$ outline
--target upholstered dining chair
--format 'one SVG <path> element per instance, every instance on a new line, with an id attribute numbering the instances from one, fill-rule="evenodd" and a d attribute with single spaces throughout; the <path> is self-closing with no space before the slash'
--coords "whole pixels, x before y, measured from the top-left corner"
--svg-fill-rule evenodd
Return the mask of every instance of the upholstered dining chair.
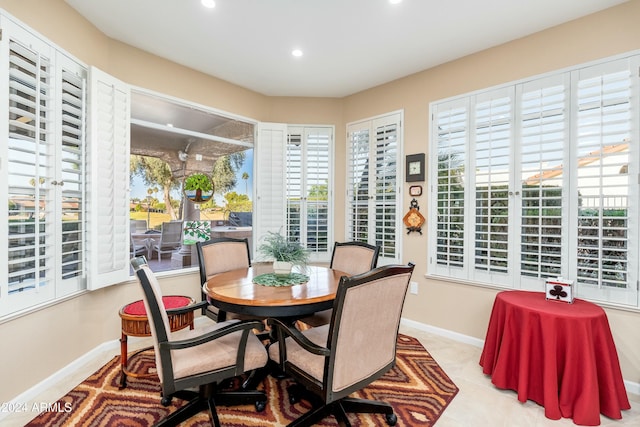
<path id="1" fill-rule="evenodd" d="M 213 238 L 207 241 L 196 243 L 200 276 L 200 284 L 203 285 L 212 276 L 216 274 L 241 268 L 247 268 L 251 266 L 251 260 L 248 238 L 239 239 L 226 237 L 219 238 Z M 227 314 L 210 305 L 202 312 L 215 321 L 225 321 Z M 207 298 L 203 291 L 202 296 L 203 302 Z"/>
<path id="2" fill-rule="evenodd" d="M 253 403 L 258 411 L 262 411 L 266 405 L 266 395 L 262 392 L 254 390 L 233 391 L 229 392 L 220 390 L 219 383 L 249 371 L 264 367 L 268 360 L 267 351 L 251 330 L 264 327 L 261 322 L 232 320 L 224 322 L 210 322 L 193 330 L 184 330 L 179 333 L 171 332 L 167 314 L 162 302 L 162 293 L 158 282 L 143 256 L 130 260 L 143 291 L 143 299 L 148 318 L 154 344 L 156 367 L 162 390 L 162 404 L 167 407 L 173 397 L 189 400 L 188 403 L 159 422 L 157 426 L 176 425 L 208 407 L 213 426 L 219 427 L 220 423 L 217 415 L 216 404 L 227 405 Z M 200 303 L 184 308 L 191 310 L 198 309 L 204 304 Z M 199 388 L 198 392 L 188 389 Z"/>
<path id="3" fill-rule="evenodd" d="M 303 389 L 297 386 L 290 390 L 290 401 L 294 402 L 301 398 L 312 402 L 312 409 L 291 423 L 288 427 L 311 426 L 333 413 L 340 425 L 350 426 L 346 412 L 383 413 L 388 425 L 396 425 L 397 417 L 387 402 L 350 398 L 349 395 L 365 387 L 382 376 L 395 366 L 398 330 L 406 292 L 414 268 L 413 264 L 380 267 L 364 274 L 341 278 L 334 303 L 331 322 L 326 325 L 301 331 L 290 325 L 277 319 L 269 319 L 268 323 L 275 329 L 277 342 L 269 347 L 269 358 L 279 364 L 284 373 L 294 378 Z"/>
<path id="4" fill-rule="evenodd" d="M 183 225 L 182 221 L 172 221 L 168 222 L 163 222 L 162 225 L 159 241 L 151 245 L 151 250 L 149 251 L 156 250 L 158 257 L 158 261 L 160 261 L 162 254 L 171 253 L 175 251 L 181 247 L 183 229 Z"/>
<path id="5" fill-rule="evenodd" d="M 357 241 L 351 241 L 349 242 L 335 242 L 330 264 L 330 268 L 341 271 L 350 275 L 360 274 L 371 270 L 377 266 L 380 247 Z M 331 318 L 331 310 L 325 310 L 306 317 L 299 320 L 300 324 L 307 327 L 315 327 L 324 325 L 329 323 Z"/>

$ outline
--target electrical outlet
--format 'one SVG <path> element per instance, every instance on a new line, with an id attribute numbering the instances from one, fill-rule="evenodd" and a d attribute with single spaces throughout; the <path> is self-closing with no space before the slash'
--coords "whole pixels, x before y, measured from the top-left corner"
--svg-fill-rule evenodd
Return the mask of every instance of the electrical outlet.
<path id="1" fill-rule="evenodd" d="M 411 281 L 410 284 L 410 293 L 416 295 L 418 294 L 418 283 L 414 281 Z"/>

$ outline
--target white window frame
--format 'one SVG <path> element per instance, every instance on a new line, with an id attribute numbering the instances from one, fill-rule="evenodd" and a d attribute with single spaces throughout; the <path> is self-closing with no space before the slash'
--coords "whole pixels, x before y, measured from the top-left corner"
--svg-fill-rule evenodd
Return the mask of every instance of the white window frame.
<path id="1" fill-rule="evenodd" d="M 545 278 L 560 276 L 575 281 L 575 296 L 615 306 L 639 308 L 638 277 L 640 266 L 639 231 L 640 165 L 639 133 L 640 123 L 640 52 L 630 53 L 431 103 L 430 112 L 429 224 L 428 275 L 484 286 L 543 291 Z M 507 211 L 508 231 L 504 236 L 506 269 L 490 271 L 477 269 L 478 239 L 478 215 L 483 212 L 478 204 L 478 186 L 497 177 Z M 479 133 L 485 130 L 475 115 L 482 100 L 506 95 L 509 106 L 498 117 L 511 125 L 505 128 L 508 147 L 506 151 L 497 150 L 486 156 Z M 578 203 L 586 203 L 586 192 L 598 192 L 599 185 L 607 185 L 595 197 L 592 223 Z M 499 160 L 505 153 L 510 157 L 507 166 L 493 172 L 497 176 L 485 175 L 486 163 Z M 596 269 L 597 279 L 577 278 L 579 261 L 585 269 Z M 604 205 L 606 196 L 616 192 L 625 196 L 614 205 Z M 586 116 L 592 109 L 596 116 L 578 120 L 578 105 L 585 105 Z M 523 217 L 523 209 L 534 213 L 541 205 L 538 221 L 531 213 Z M 578 86 L 592 85 L 583 90 L 582 101 L 578 99 Z M 583 243 L 582 262 L 577 255 L 579 240 Z M 531 243 L 528 261 L 524 262 L 525 247 Z M 527 109 L 530 102 L 539 102 L 540 106 Z M 630 138 L 626 145 L 616 140 Z M 529 190 L 538 186 L 538 196 Z M 536 273 L 534 263 L 542 265 Z M 524 178 L 539 176 L 537 181 Z M 594 267 L 596 253 L 599 267 Z M 598 231 L 592 239 L 588 233 Z"/>

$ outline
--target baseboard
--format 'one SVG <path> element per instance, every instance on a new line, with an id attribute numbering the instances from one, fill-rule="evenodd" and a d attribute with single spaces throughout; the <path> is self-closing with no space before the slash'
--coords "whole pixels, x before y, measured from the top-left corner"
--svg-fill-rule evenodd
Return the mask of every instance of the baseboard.
<path id="1" fill-rule="evenodd" d="M 477 347 L 482 348 L 484 344 L 484 340 L 479 339 L 455 332 L 448 330 L 425 324 L 408 319 L 402 318 L 401 323 L 402 325 L 447 338 Z M 640 383 L 624 380 L 625 388 L 627 393 L 631 393 L 636 395 L 640 395 Z"/>

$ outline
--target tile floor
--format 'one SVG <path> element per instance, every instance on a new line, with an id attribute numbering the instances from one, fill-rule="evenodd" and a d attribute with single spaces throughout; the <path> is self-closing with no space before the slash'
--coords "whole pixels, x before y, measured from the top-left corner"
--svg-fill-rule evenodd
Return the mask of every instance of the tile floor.
<path id="1" fill-rule="evenodd" d="M 437 422 L 437 427 L 551 427 L 574 426 L 571 419 L 553 420 L 546 419 L 542 407 L 530 401 L 523 404 L 517 400 L 515 392 L 499 390 L 492 385 L 489 378 L 482 374 L 479 364 L 481 349 L 477 347 L 402 325 L 401 332 L 418 338 L 430 353 L 461 390 Z M 86 363 L 71 375 L 43 392 L 34 400 L 40 402 L 53 402 L 66 393 L 114 356 L 114 352 L 106 352 Z M 601 416 L 601 427 L 640 426 L 640 395 L 628 394 L 633 408 L 624 412 L 622 420 L 613 420 Z M 21 427 L 36 415 L 28 413 L 19 413 L 0 420 L 2 427 Z M 143 341 L 130 344 L 130 351 L 147 343 Z"/>

